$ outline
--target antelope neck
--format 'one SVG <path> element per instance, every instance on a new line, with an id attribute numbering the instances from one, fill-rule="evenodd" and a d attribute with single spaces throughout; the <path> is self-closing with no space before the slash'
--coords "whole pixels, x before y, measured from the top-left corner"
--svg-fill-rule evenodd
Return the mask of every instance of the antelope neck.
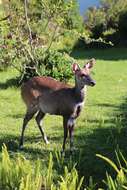
<path id="1" fill-rule="evenodd" d="M 80 103 L 84 101 L 85 96 L 86 92 L 86 86 L 85 86 L 82 88 L 81 88 L 77 85 L 75 85 L 74 90 L 75 95 L 77 102 L 81 102 Z"/>

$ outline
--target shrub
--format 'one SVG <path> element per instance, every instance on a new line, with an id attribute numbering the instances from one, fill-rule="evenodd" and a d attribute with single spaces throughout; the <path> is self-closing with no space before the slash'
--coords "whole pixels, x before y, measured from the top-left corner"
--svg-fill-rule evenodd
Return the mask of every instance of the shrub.
<path id="1" fill-rule="evenodd" d="M 59 52 L 60 51 L 52 50 L 48 50 L 48 51 L 43 48 L 37 48 L 35 52 L 34 59 L 29 59 L 26 64 L 26 62 L 24 63 L 23 61 L 22 66 L 22 71 L 19 78 L 20 78 L 20 83 L 24 82 L 22 81 L 26 81 L 30 78 L 34 76 L 38 76 L 42 75 L 44 76 L 48 76 L 52 77 L 61 81 L 68 81 L 72 76 L 71 63 L 72 65 L 73 60 L 68 54 Z M 23 60 L 21 57 L 21 61 Z"/>
<path id="2" fill-rule="evenodd" d="M 55 0 L 29 1 L 24 4 L 23 1 L 19 1 L 15 1 L 6 2 L 4 7 L 2 3 L 1 6 L 5 15 L 8 15 L 8 11 L 10 13 L 9 16 L 2 19 L 0 25 L 0 34 L 3 40 L 6 44 L 7 39 L 6 38 L 8 35 L 11 43 L 14 39 L 16 40 L 15 44 L 7 48 L 7 53 L 11 54 L 11 51 L 15 51 L 15 59 L 19 59 L 17 63 L 21 63 L 21 80 L 26 80 L 35 74 L 36 76 L 38 70 L 37 65 L 38 67 L 38 60 L 36 60 L 36 56 L 34 53 L 35 49 L 42 45 L 46 46 L 47 50 L 51 49 L 52 44 L 59 41 L 60 37 L 64 35 L 64 33 L 71 31 L 73 32 L 73 29 L 77 31 L 81 31 L 82 22 L 81 15 L 80 17 L 77 0 L 71 0 L 67 1 L 61 0 Z M 6 57 L 6 53 L 3 55 L 0 51 L 0 59 L 2 56 L 2 63 L 6 63 L 3 65 L 7 65 L 6 62 L 12 64 L 12 60 L 7 60 L 9 56 Z M 66 44 L 71 46 L 70 40 L 67 40 Z M 32 67 L 37 67 L 34 71 Z M 60 76 L 61 81 L 63 77 Z M 32 70 L 29 70 L 31 66 Z M 71 50 L 69 48 L 67 51 Z M 57 77 L 56 75 L 55 73 L 55 77 Z"/>
<path id="3" fill-rule="evenodd" d="M 85 21 L 86 29 L 88 29 L 89 30 L 91 34 L 91 38 L 95 38 L 96 39 L 100 37 L 104 37 L 103 34 L 106 31 L 112 29 L 113 31 L 114 29 L 116 34 L 113 33 L 115 32 L 109 34 L 110 40 L 115 45 L 121 44 L 126 45 L 127 43 L 126 37 L 127 27 L 126 23 L 127 15 L 127 1 L 123 0 L 101 0 L 100 2 L 100 6 L 98 7 L 92 7 L 88 9 L 85 15 Z M 104 39 L 106 39 L 105 37 Z"/>
<path id="4" fill-rule="evenodd" d="M 13 50 L 10 51 L 10 47 L 12 46 L 12 43 L 10 43 L 11 41 L 10 40 L 6 40 L 6 44 L 4 41 L 5 40 L 0 39 L 0 71 L 4 70 L 5 69 L 9 66 L 11 65 L 11 60 L 13 56 Z"/>
<path id="5" fill-rule="evenodd" d="M 44 58 L 43 62 L 40 66 L 40 73 L 43 75 L 50 76 L 57 79 L 61 81 L 68 81 L 72 76 L 71 64 L 73 60 L 72 59 L 68 54 L 59 52 L 54 50 L 51 50 L 47 52 Z"/>

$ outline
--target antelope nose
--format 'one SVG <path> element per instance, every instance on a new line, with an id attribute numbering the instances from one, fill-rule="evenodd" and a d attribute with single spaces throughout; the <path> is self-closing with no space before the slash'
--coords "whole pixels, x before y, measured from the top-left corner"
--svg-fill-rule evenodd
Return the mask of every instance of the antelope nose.
<path id="1" fill-rule="evenodd" d="M 96 82 L 95 81 L 91 81 L 91 86 L 95 86 L 96 84 Z"/>

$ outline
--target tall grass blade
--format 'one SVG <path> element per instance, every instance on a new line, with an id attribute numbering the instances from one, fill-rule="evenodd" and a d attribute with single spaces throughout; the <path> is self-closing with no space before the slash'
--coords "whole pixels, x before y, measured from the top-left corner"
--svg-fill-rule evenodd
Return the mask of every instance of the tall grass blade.
<path id="1" fill-rule="evenodd" d="M 116 172 L 119 173 L 119 169 L 118 168 L 114 162 L 108 158 L 99 154 L 96 154 L 96 156 L 104 160 L 111 165 Z"/>

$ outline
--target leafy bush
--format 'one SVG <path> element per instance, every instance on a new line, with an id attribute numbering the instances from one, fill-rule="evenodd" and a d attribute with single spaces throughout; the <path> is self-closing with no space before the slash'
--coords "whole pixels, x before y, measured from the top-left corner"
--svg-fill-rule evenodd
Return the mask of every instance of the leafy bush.
<path id="1" fill-rule="evenodd" d="M 55 52 L 54 58 L 50 51 L 52 44 L 58 42 L 63 35 L 68 32 L 73 32 L 73 30 L 80 32 L 82 27 L 82 18 L 79 13 L 78 5 L 77 0 L 71 0 L 67 1 L 61 0 L 44 0 L 40 1 L 34 0 L 27 2 L 13 0 L 9 2 L 5 2 L 5 5 L 1 4 L 3 8 L 5 16 L 9 15 L 1 20 L 0 27 L 0 35 L 4 45 L 8 43 L 8 35 L 10 35 L 9 40 L 10 45 L 3 48 L 0 53 L 1 67 L 3 69 L 8 65 L 13 65 L 20 73 L 20 82 L 27 80 L 33 76 L 42 74 L 49 75 L 61 80 L 67 80 L 70 78 L 71 74 L 67 65 L 70 62 L 65 55 Z M 35 53 L 42 46 L 44 50 L 44 45 L 46 49 L 42 60 L 42 56 Z M 71 46 L 71 40 L 67 39 L 65 42 L 67 51 L 70 51 Z M 65 69 L 62 67 L 65 63 Z M 55 64 L 55 60 L 58 62 Z M 53 63 L 53 66 L 50 64 Z"/>
<path id="2" fill-rule="evenodd" d="M 10 43 L 10 40 L 6 40 L 6 44 L 3 39 L 0 39 L 0 70 L 4 70 L 5 69 L 9 66 L 11 65 L 11 61 L 13 54 L 13 50 L 10 51 L 10 47 L 13 45 Z"/>
<path id="3" fill-rule="evenodd" d="M 104 10 L 100 8 L 93 7 L 89 9 L 88 9 L 85 14 L 85 27 L 86 29 L 91 31 L 91 37 L 96 39 L 100 37 L 102 34 L 105 28 L 105 14 Z"/>
<path id="4" fill-rule="evenodd" d="M 54 50 L 51 50 L 47 52 L 44 58 L 43 63 L 41 63 L 40 68 L 40 73 L 43 75 L 50 76 L 54 78 L 59 79 L 61 81 L 68 81 L 72 76 L 71 64 L 73 60 L 72 59 L 68 54 L 59 52 Z"/>
<path id="5" fill-rule="evenodd" d="M 115 32 L 115 33 L 113 32 L 112 34 L 110 33 L 109 37 L 107 36 L 112 42 L 115 45 L 121 44 L 122 45 L 127 44 L 126 33 L 127 29 L 126 25 L 127 13 L 127 1 L 123 0 L 116 0 L 118 1 L 110 0 L 101 0 L 100 2 L 101 6 L 97 7 L 93 7 L 89 8 L 85 15 L 85 27 L 90 33 L 91 38 L 95 38 L 96 39 L 100 37 L 104 38 L 106 40 L 105 36 L 103 36 L 104 32 L 110 30 L 114 30 Z M 126 40 L 126 44 L 125 42 Z"/>
<path id="6" fill-rule="evenodd" d="M 76 40 L 76 36 L 75 39 L 70 38 L 70 35 L 73 35 L 71 34 L 68 36 L 63 37 L 62 41 L 61 39 L 61 44 L 62 48 L 61 49 L 62 51 L 70 54 L 72 50 Z"/>
<path id="7" fill-rule="evenodd" d="M 59 52 L 60 51 L 52 50 L 45 51 L 45 49 L 39 48 L 37 48 L 35 52 L 36 62 L 37 63 L 32 62 L 34 61 L 30 59 L 26 66 L 25 64 L 24 66 L 24 70 L 23 75 L 21 72 L 21 82 L 24 81 L 25 81 L 34 76 L 40 75 L 52 77 L 61 81 L 68 81 L 72 76 L 71 63 L 72 65 L 73 60 L 68 54 Z"/>

